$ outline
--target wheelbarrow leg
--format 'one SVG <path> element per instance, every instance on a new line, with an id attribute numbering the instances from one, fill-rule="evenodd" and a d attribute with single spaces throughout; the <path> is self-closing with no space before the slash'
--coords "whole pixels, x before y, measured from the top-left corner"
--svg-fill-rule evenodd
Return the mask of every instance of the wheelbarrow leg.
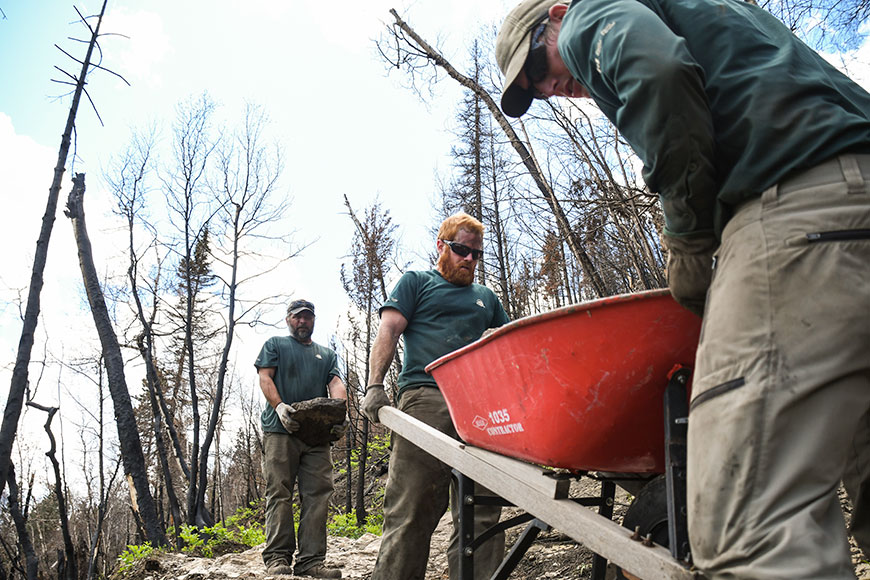
<path id="1" fill-rule="evenodd" d="M 473 550 L 471 544 L 474 538 L 474 502 L 475 482 L 465 475 L 454 470 L 457 478 L 457 488 L 458 502 L 460 506 L 459 523 L 460 528 L 459 532 L 458 545 L 460 553 L 459 564 L 459 580 L 473 580 L 474 576 Z"/>
<path id="2" fill-rule="evenodd" d="M 550 528 L 547 524 L 535 518 L 525 528 L 511 548 L 505 558 L 492 576 L 491 580 L 506 580 L 519 563 L 541 532 Z"/>
<path id="3" fill-rule="evenodd" d="M 680 367 L 671 373 L 664 399 L 666 480 L 669 544 L 671 555 L 680 562 L 690 563 L 691 556 L 688 538 L 686 484 L 688 412 L 687 385 L 692 370 L 685 367 Z"/>
<path id="4" fill-rule="evenodd" d="M 600 515 L 612 520 L 613 512 L 615 489 L 615 485 L 612 481 L 602 480 L 600 494 L 601 501 L 598 512 Z M 593 557 L 592 576 L 592 580 L 604 580 L 606 571 L 607 559 L 595 553 Z"/>
<path id="5" fill-rule="evenodd" d="M 495 536 L 513 527 L 527 523 L 526 527 L 492 575 L 490 580 L 507 580 L 525 554 L 541 532 L 550 528 L 547 524 L 526 512 L 501 521 L 474 537 L 474 511 L 477 505 L 496 505 L 505 506 L 513 505 L 498 496 L 475 496 L 475 482 L 454 468 L 453 472 L 457 482 L 457 490 L 460 500 L 458 545 L 460 553 L 459 569 L 458 573 L 460 580 L 474 580 L 474 553 L 483 544 Z"/>

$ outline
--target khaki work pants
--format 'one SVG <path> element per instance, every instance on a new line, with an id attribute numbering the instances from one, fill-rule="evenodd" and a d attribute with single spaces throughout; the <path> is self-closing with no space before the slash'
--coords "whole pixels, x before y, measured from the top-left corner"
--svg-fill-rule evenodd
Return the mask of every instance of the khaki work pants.
<path id="1" fill-rule="evenodd" d="M 854 577 L 837 489 L 842 479 L 854 504 L 852 531 L 866 555 L 870 557 L 870 155 L 843 155 L 780 183 L 740 208 L 724 230 L 708 299 L 696 365 L 688 433 L 688 499 L 690 540 L 695 563 L 709 578 L 796 579 L 838 579 Z"/>
<path id="2" fill-rule="evenodd" d="M 448 560 L 450 579 L 457 580 L 460 555 L 458 549 L 458 519 L 459 507 L 456 501 L 456 491 L 450 467 L 401 437 L 394 434 L 384 505 L 384 531 L 381 545 L 371 580 L 424 580 L 432 534 L 450 502 L 454 528 L 448 549 Z M 458 438 L 442 394 L 438 388 L 420 387 L 403 393 L 398 409 L 454 438 Z M 490 539 L 474 552 L 474 580 L 489 579 L 504 557 L 504 533 Z M 476 506 L 475 511 L 475 536 L 498 522 L 501 510 L 500 506 Z M 487 494 L 485 488 L 476 485 L 476 494 Z"/>
<path id="3" fill-rule="evenodd" d="M 329 444 L 311 447 L 295 437 L 282 433 L 266 432 L 264 436 L 263 470 L 266 483 L 266 506 L 265 521 L 266 543 L 263 553 L 263 560 L 267 567 L 272 564 L 285 563 L 290 566 L 296 546 L 292 500 L 294 485 L 298 483 L 301 510 L 298 532 L 299 548 L 294 569 L 297 574 L 325 561 L 327 542 L 326 526 L 329 500 L 333 492 L 333 469 Z"/>

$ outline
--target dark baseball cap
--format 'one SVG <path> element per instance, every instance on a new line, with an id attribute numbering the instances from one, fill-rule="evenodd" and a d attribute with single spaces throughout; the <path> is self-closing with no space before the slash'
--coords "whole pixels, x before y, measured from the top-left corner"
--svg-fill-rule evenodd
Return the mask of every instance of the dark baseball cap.
<path id="1" fill-rule="evenodd" d="M 288 305 L 287 311 L 288 315 L 298 314 L 300 312 L 304 310 L 309 310 L 313 316 L 315 313 L 314 304 L 304 299 L 298 299 L 300 300 L 295 300 Z"/>

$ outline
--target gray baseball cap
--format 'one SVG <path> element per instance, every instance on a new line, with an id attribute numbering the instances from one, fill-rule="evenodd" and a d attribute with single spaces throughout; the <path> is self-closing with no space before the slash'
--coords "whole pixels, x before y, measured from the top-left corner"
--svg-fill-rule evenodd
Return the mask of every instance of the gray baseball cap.
<path id="1" fill-rule="evenodd" d="M 525 0 L 508 13 L 498 33 L 495 50 L 497 63 L 505 77 L 501 102 L 501 107 L 505 114 L 512 117 L 519 117 L 527 111 L 533 100 L 533 92 L 514 84 L 524 66 L 530 49 L 532 32 L 548 15 L 549 9 L 555 4 L 568 4 L 566 0 Z"/>
<path id="2" fill-rule="evenodd" d="M 299 299 L 295 300 L 288 305 L 287 312 L 288 315 L 298 314 L 300 311 L 306 310 L 310 311 L 313 316 L 315 312 L 313 303 L 303 299 Z"/>

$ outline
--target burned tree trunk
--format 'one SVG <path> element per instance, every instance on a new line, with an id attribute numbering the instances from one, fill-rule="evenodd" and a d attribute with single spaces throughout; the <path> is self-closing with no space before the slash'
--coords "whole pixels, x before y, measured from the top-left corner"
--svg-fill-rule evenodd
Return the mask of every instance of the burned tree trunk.
<path id="1" fill-rule="evenodd" d="M 69 562 L 63 566 L 63 571 L 60 577 L 66 580 L 77 580 L 78 574 L 76 555 L 70 532 L 68 514 L 65 495 L 63 491 L 63 481 L 59 463 L 56 457 L 56 441 L 51 430 L 51 424 L 54 416 L 59 409 L 55 407 L 45 407 L 29 401 L 27 405 L 47 412 L 47 418 L 44 427 L 50 442 L 50 447 L 46 455 L 51 461 L 55 478 L 54 490 L 58 508 L 62 536 L 64 544 L 63 557 L 59 557 L 59 561 Z"/>
<path id="2" fill-rule="evenodd" d="M 25 518 L 21 511 L 19 501 L 19 491 L 15 477 L 14 465 L 10 464 L 8 474 L 8 505 L 19 539 L 19 543 L 25 558 L 26 576 L 27 580 L 37 580 L 38 576 L 38 561 L 26 522 Z"/>
<path id="3" fill-rule="evenodd" d="M 74 186 L 69 196 L 65 215 L 72 220 L 85 289 L 101 344 L 114 411 L 125 472 L 128 477 L 133 508 L 141 519 L 147 539 L 154 545 L 166 545 L 165 533 L 160 523 L 150 490 L 144 456 L 130 396 L 125 377 L 123 359 L 118 341 L 113 329 L 94 263 L 84 215 L 83 200 L 85 189 L 85 175 L 79 172 L 73 180 Z"/>
<path id="4" fill-rule="evenodd" d="M 28 382 L 28 370 L 40 309 L 40 298 L 49 244 L 55 218 L 58 199 L 76 117 L 81 96 L 84 90 L 87 75 L 106 5 L 104 0 L 96 25 L 92 32 L 86 55 L 82 62 L 82 68 L 76 80 L 75 89 L 60 147 L 52 183 L 49 190 L 49 194 L 35 253 L 24 320 L 6 406 L 0 431 L 0 494 L 7 482 L 13 444 L 17 433 L 17 427 L 24 401 L 24 395 Z"/>

